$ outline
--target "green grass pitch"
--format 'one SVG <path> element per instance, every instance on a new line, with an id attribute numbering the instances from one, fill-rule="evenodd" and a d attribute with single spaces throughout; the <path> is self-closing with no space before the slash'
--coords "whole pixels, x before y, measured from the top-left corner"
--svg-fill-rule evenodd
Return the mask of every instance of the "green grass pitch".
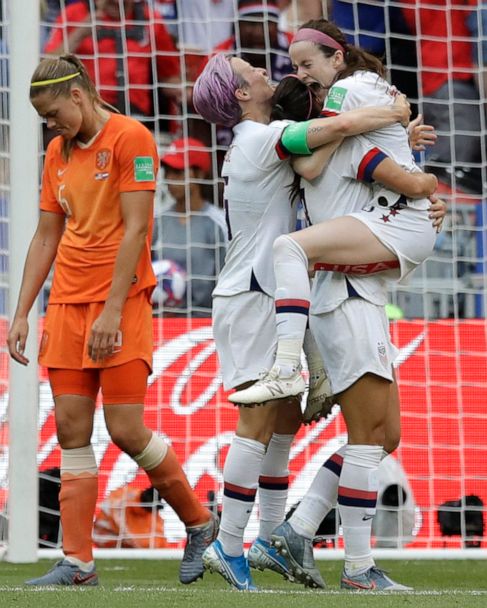
<path id="1" fill-rule="evenodd" d="M 387 570 L 392 578 L 415 588 L 415 592 L 404 594 L 370 594 L 341 592 L 338 585 L 342 563 L 330 561 L 317 562 L 329 588 L 324 591 L 308 590 L 302 586 L 289 583 L 273 573 L 254 572 L 254 581 L 261 589 L 255 593 L 232 591 L 219 575 L 206 573 L 203 579 L 189 586 L 183 586 L 178 581 L 178 562 L 165 560 L 98 560 L 97 567 L 100 578 L 100 586 L 95 588 L 55 588 L 39 589 L 23 586 L 24 579 L 44 573 L 54 563 L 43 560 L 36 564 L 20 565 L 0 561 L 0 607 L 5 608 L 29 607 L 36 608 L 251 608 L 257 607 L 282 608 L 404 608 L 479 608 L 487 606 L 487 560 L 403 561 L 381 561 L 380 566 Z"/>

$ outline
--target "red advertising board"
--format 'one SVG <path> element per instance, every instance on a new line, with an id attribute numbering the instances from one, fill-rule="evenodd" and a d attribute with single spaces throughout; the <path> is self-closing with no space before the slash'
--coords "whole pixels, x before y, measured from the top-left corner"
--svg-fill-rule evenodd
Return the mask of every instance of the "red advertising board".
<path id="1" fill-rule="evenodd" d="M 431 322 L 417 320 L 396 322 L 392 326 L 393 340 L 400 349 L 397 367 L 401 398 L 402 422 L 402 443 L 396 454 L 407 474 L 422 515 L 422 524 L 413 547 L 459 546 L 459 539 L 441 540 L 436 518 L 437 506 L 447 500 L 453 500 L 475 493 L 487 504 L 487 330 L 484 320 L 446 320 Z M 170 440 L 202 500 L 206 500 L 210 490 L 221 496 L 222 466 L 236 423 L 237 411 L 226 399 L 218 372 L 218 364 L 209 319 L 155 319 L 154 324 L 155 336 L 154 369 L 146 401 L 146 421 L 149 426 Z M 300 430 L 292 450 L 290 466 L 291 480 L 289 504 L 296 502 L 305 490 L 319 466 L 336 448 L 346 431 L 338 409 L 331 418 Z M 109 442 L 100 406 L 97 410 L 93 442 L 100 469 L 100 500 L 113 489 L 130 482 L 144 487 L 148 485 L 145 476 L 130 459 Z M 55 433 L 52 401 L 45 375 L 41 372 L 41 392 L 39 456 L 39 469 L 59 465 L 59 456 Z M 179 546 L 184 537 L 184 528 L 167 507 L 163 512 L 168 543 Z M 256 525 L 254 515 L 248 532 L 250 541 Z M 0 457 L 0 465 L 5 472 L 6 466 Z"/>

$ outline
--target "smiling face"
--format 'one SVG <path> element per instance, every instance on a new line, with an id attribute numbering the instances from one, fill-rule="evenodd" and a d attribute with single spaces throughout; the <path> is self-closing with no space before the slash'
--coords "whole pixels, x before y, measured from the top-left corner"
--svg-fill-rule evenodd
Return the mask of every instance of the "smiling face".
<path id="1" fill-rule="evenodd" d="M 77 136 L 81 129 L 83 121 L 83 117 L 81 109 L 81 94 L 78 88 L 73 87 L 70 92 L 69 96 L 60 95 L 56 97 L 48 91 L 43 92 L 31 99 L 31 103 L 40 117 L 46 120 L 47 128 L 54 131 L 66 139 L 71 139 Z"/>
<path id="2" fill-rule="evenodd" d="M 308 84 L 316 83 L 327 90 L 334 81 L 337 73 L 345 67 L 343 60 L 343 53 L 340 51 L 336 51 L 329 57 L 326 56 L 318 45 L 313 42 L 303 40 L 295 43 L 290 46 L 289 52 L 293 66 L 299 79 Z"/>
<path id="3" fill-rule="evenodd" d="M 274 90 L 266 70 L 262 68 L 254 67 L 249 63 L 238 57 L 232 57 L 231 62 L 232 70 L 245 82 L 240 88 L 249 98 L 258 104 L 269 102 L 270 103 Z"/>

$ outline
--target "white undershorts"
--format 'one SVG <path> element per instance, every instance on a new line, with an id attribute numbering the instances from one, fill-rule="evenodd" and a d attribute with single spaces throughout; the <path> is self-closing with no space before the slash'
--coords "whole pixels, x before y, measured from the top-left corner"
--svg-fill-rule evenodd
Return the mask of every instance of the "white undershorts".
<path id="1" fill-rule="evenodd" d="M 428 216 L 428 210 L 421 210 L 410 207 L 395 210 L 391 208 L 383 208 L 375 206 L 369 211 L 364 210 L 347 215 L 357 219 L 364 223 L 382 243 L 386 247 L 392 251 L 398 259 L 400 264 L 400 281 L 404 280 L 416 267 L 427 259 L 432 253 L 437 237 L 436 229 L 432 226 L 432 221 Z"/>
<path id="2" fill-rule="evenodd" d="M 367 373 L 372 373 L 393 382 L 393 363 L 398 353 L 397 349 L 390 340 L 389 324 L 384 307 L 373 304 L 361 298 L 354 297 L 346 300 L 338 307 L 330 312 L 310 316 L 310 328 L 321 352 L 334 394 L 342 392 Z"/>
<path id="3" fill-rule="evenodd" d="M 274 299 L 260 292 L 246 292 L 230 296 L 213 296 L 213 333 L 220 364 L 224 388 L 228 390 L 236 387 L 246 382 L 258 380 L 261 374 L 269 370 L 274 363 L 277 347 L 275 308 Z"/>

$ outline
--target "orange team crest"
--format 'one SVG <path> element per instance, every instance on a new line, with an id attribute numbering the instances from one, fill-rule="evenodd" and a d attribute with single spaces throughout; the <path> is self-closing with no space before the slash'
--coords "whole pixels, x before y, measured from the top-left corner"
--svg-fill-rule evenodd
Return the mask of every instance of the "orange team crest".
<path id="1" fill-rule="evenodd" d="M 96 165 L 97 169 L 101 170 L 105 169 L 108 165 L 110 161 L 111 155 L 111 151 L 107 149 L 103 149 L 99 151 L 98 150 L 96 157 Z"/>

